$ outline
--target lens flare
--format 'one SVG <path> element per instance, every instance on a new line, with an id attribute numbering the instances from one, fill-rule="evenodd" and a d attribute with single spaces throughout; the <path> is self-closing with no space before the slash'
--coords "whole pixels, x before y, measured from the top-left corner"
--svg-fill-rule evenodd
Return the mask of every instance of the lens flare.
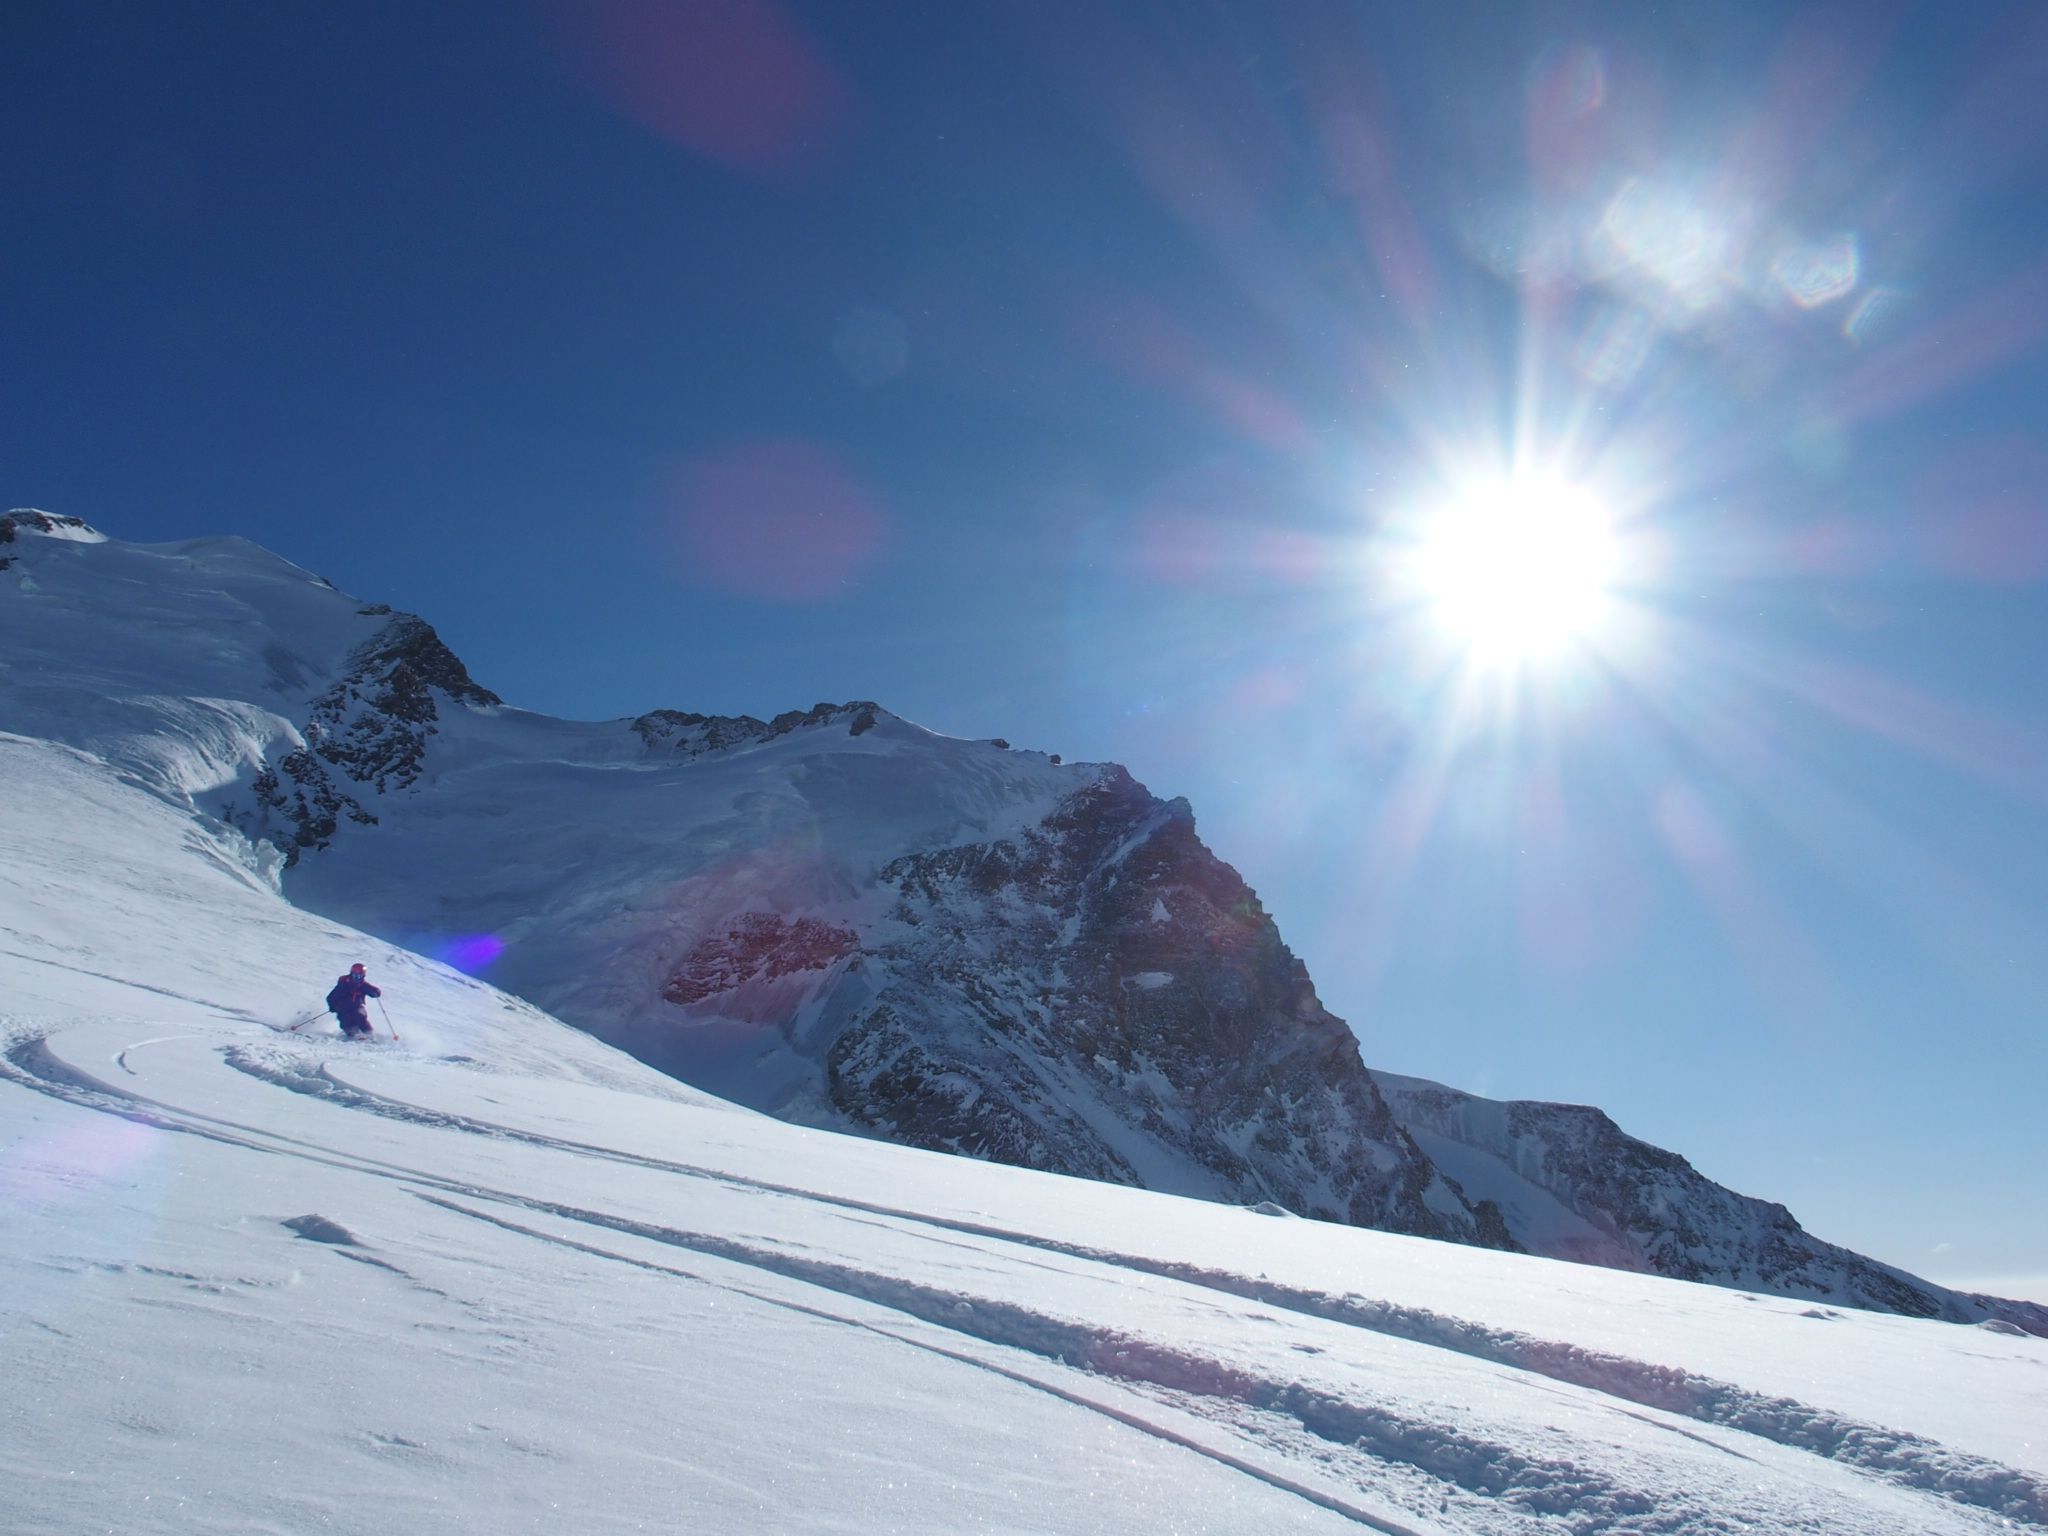
<path id="1" fill-rule="evenodd" d="M 1680 183 L 1630 179 L 1614 196 L 1587 242 L 1594 276 L 1655 306 L 1672 328 L 1681 329 L 1722 303 L 1734 289 L 1748 216 L 1732 199 L 1710 195 Z"/>
<path id="2" fill-rule="evenodd" d="M 1860 270 L 1860 249 L 1855 235 L 1844 233 L 1821 242 L 1791 245 L 1780 251 L 1771 266 L 1771 276 L 1786 297 L 1802 309 L 1817 309 L 1851 293 L 1857 287 Z"/>
<path id="3" fill-rule="evenodd" d="M 495 934 L 480 933 L 458 937 L 447 942 L 438 949 L 437 958 L 456 969 L 472 975 L 481 974 L 497 960 L 506 947 L 504 940 Z"/>
<path id="4" fill-rule="evenodd" d="M 843 596 L 865 580 L 890 542 L 892 516 L 851 465 L 825 445 L 793 438 L 747 440 L 703 457 L 673 472 L 663 490 L 666 518 L 672 522 L 684 568 L 693 582 L 748 598 L 799 605 Z"/>

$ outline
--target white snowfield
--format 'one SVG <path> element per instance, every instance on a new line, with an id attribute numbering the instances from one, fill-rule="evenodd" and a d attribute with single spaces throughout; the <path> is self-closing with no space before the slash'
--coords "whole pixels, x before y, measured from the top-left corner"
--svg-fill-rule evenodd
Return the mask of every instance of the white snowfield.
<path id="1" fill-rule="evenodd" d="M 225 834 L 82 751 L 17 734 L 0 737 L 0 1532 L 45 1533 L 1128 1532 L 1366 1531 L 1504 1536 L 1754 1532 L 1912 1536 L 2048 1529 L 2048 1340 L 1834 1308 L 1333 1226 L 899 1149 L 776 1122 L 683 1087 L 480 982 L 287 905 Z M 277 1032 L 362 959 L 401 1038 L 349 1046 L 323 1020 L 303 1035 Z"/>

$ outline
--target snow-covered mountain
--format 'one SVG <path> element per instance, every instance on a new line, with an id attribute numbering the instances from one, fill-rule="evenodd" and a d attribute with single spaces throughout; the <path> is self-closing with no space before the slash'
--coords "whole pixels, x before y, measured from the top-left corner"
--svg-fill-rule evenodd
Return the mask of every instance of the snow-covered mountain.
<path id="1" fill-rule="evenodd" d="M 284 704 L 323 697 L 378 625 L 314 580 L 232 542 L 137 551 L 58 525 L 71 544 L 0 544 L 0 1229 L 0 1531 L 75 1532 L 735 1531 L 1388 1532 L 1400 1536 L 1735 1536 L 1972 1536 L 2048 1529 L 2048 1344 L 1995 1319 L 1969 1328 L 1374 1231 L 905 1148 L 776 1121 L 682 1084 L 459 969 L 285 901 L 278 852 L 190 805 L 305 743 Z M 329 1026 L 282 1032 L 355 959 L 386 989 L 376 1045 L 343 1044 Z M 685 998 L 738 970 L 765 982 L 745 932 L 678 985 Z M 200 624 L 157 563 L 245 606 L 241 621 Z M 332 840 L 387 832 L 393 796 L 372 791 Z M 459 715 L 436 694 L 424 784 Z M 1507 1220 L 1529 1219 L 1527 1191 L 1496 1184 Z M 836 941 L 784 931 L 791 957 Z"/>
<path id="2" fill-rule="evenodd" d="M 1782 1205 L 1738 1194 L 1702 1176 L 1681 1156 L 1628 1135 L 1596 1107 L 1542 1102 L 1488 1100 L 1424 1080 L 1373 1072 L 1398 1121 L 1469 1197 L 1498 1209 L 1517 1247 L 1548 1256 L 1783 1295 L 1834 1299 L 1854 1306 L 1957 1322 L 1999 1315 L 2038 1333 L 2048 1333 L 2048 1307 L 1955 1293 L 1807 1233 Z"/>
<path id="3" fill-rule="evenodd" d="M 249 864 L 250 845 L 84 750 L 0 732 L 0 1521 L 5 1532 L 392 1532 L 1038 1532 L 1098 1536 L 1378 1530 L 1400 1536 L 1899 1536 L 2048 1530 L 2048 1344 L 1996 1322 L 1968 1329 L 1311 1221 L 830 1135 L 747 1112 L 684 1086 L 463 973 L 289 905 Z M 350 959 L 370 964 L 402 1037 L 365 1045 L 276 1028 Z"/>
<path id="4" fill-rule="evenodd" d="M 459 964 L 689 1084 L 789 1120 L 1039 1169 L 1351 1223 L 1955 1321 L 2001 1316 L 2048 1334 L 2048 1309 L 1954 1294 L 1810 1237 L 1780 1208 L 1732 1194 L 1587 1109 L 1496 1103 L 1366 1071 L 1352 1033 L 1326 1010 L 1251 890 L 1199 841 L 1187 803 L 1157 800 L 1121 769 L 935 735 L 864 701 L 757 720 L 657 711 L 629 721 L 572 723 L 516 710 L 476 683 L 423 620 L 356 600 L 258 547 L 231 538 L 151 547 L 109 541 L 77 521 L 19 512 L 0 522 L 0 729 L 77 748 L 240 839 L 243 861 L 305 909 Z"/>

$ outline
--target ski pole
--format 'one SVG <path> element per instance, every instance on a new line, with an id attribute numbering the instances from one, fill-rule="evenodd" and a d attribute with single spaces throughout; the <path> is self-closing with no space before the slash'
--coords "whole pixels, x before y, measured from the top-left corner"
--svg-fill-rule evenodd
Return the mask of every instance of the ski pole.
<path id="1" fill-rule="evenodd" d="M 380 1015 L 384 1017 L 389 1032 L 395 1043 L 400 1039 L 391 1023 L 387 1012 L 379 998 L 378 1003 Z"/>

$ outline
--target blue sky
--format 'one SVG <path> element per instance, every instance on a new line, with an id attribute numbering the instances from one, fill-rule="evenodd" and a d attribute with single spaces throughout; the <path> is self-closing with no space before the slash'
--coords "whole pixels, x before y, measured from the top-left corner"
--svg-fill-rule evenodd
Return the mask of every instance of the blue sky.
<path id="1" fill-rule="evenodd" d="M 2035 6 L 928 3 L 12 5 L 0 17 L 0 493 L 142 541 L 235 532 L 435 623 L 480 679 L 521 706 L 592 719 L 664 706 L 753 715 L 866 696 L 937 730 L 1125 763 L 1159 794 L 1190 797 L 1206 840 L 1254 884 L 1373 1064 L 1492 1094 L 1590 1101 L 1734 1187 L 1785 1202 L 1816 1232 L 1941 1279 L 2048 1278 L 2038 1091 L 2048 1079 L 2048 686 L 2048 18 Z M 1596 495 L 1626 553 L 1602 623 L 1543 660 L 1480 658 L 1401 577 L 1440 509 L 1532 478 Z"/>

